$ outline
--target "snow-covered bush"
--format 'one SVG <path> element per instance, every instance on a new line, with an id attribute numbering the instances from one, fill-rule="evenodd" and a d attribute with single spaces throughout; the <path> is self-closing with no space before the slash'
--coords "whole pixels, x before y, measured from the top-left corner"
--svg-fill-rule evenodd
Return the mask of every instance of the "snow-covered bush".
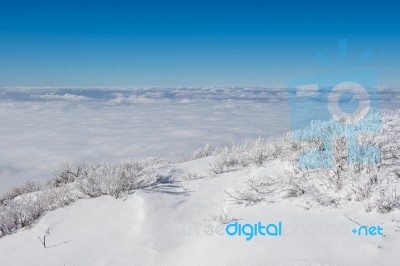
<path id="1" fill-rule="evenodd" d="M 208 144 L 205 145 L 205 146 L 198 149 L 192 154 L 191 159 L 192 160 L 194 160 L 210 156 L 212 155 L 215 149 L 211 146 Z"/>
<path id="2" fill-rule="evenodd" d="M 209 173 L 211 177 L 215 177 L 218 174 L 224 173 L 223 172 L 225 168 L 225 161 L 223 156 L 217 156 L 215 160 L 211 163 L 210 164 Z"/>
<path id="3" fill-rule="evenodd" d="M 247 205 L 252 205 L 259 202 L 263 200 L 263 195 L 257 190 L 249 186 L 239 186 L 241 187 L 237 187 L 231 192 L 226 191 L 227 196 L 229 200 L 235 203 L 235 204 L 249 206 Z"/>
<path id="4" fill-rule="evenodd" d="M 58 208 L 68 205 L 80 198 L 87 196 L 95 197 L 103 195 L 111 195 L 117 198 L 123 195 L 123 193 L 145 186 L 154 185 L 165 181 L 165 177 L 156 173 L 154 166 L 159 165 L 163 165 L 164 161 L 154 158 L 150 158 L 140 161 L 105 162 L 96 164 L 92 166 L 84 163 L 76 164 L 73 168 L 66 164 L 57 172 L 55 177 L 44 185 L 27 181 L 23 184 L 14 188 L 11 192 L 7 194 L 0 204 L 0 236 L 12 233 L 23 227 L 28 226 L 46 212 Z"/>
<path id="5" fill-rule="evenodd" d="M 29 180 L 25 180 L 21 185 L 18 185 L 11 189 L 12 190 L 1 197 L 0 202 L 2 202 L 6 200 L 7 199 L 12 199 L 20 195 L 22 195 L 36 191 L 40 190 L 42 187 L 43 186 L 39 183 L 34 181 Z"/>
<path id="6" fill-rule="evenodd" d="M 237 146 L 233 145 L 231 148 L 226 147 L 222 149 L 217 149 L 215 153 L 215 159 L 210 165 L 209 172 L 212 177 L 223 172 L 236 167 L 245 167 L 249 165 L 249 157 L 248 152 L 246 148 L 246 144 L 242 146 Z"/>
<path id="7" fill-rule="evenodd" d="M 212 221 L 215 221 L 219 223 L 220 224 L 228 224 L 233 222 L 237 220 L 238 219 L 233 218 L 228 215 L 224 209 L 223 207 L 220 214 L 210 214 L 210 217 Z"/>
<path id="8" fill-rule="evenodd" d="M 389 189 L 389 190 L 383 193 L 375 200 L 374 204 L 379 212 L 384 213 L 390 212 L 392 210 L 396 208 L 400 208 L 400 195 L 397 194 L 396 189 Z"/>
<path id="9" fill-rule="evenodd" d="M 277 180 L 278 194 L 284 198 L 299 197 L 305 194 L 310 188 L 309 180 L 310 178 L 305 171 L 303 171 L 293 165 L 291 168 L 286 168 L 285 174 L 278 176 Z"/>
<path id="10" fill-rule="evenodd" d="M 233 146 L 230 148 L 226 147 L 222 148 L 219 147 L 214 150 L 213 154 L 216 158 L 210 165 L 209 171 L 211 176 L 214 176 L 236 167 L 246 167 L 250 165 L 254 165 L 260 168 L 267 161 L 274 160 L 280 158 L 293 159 L 297 153 L 299 153 L 302 149 L 301 143 L 292 140 L 290 132 L 284 138 L 267 139 L 260 137 L 255 141 L 254 145 L 249 148 L 246 144 L 242 146 Z"/>
<path id="11" fill-rule="evenodd" d="M 191 180 L 195 180 L 201 177 L 200 176 L 198 173 L 194 172 L 190 172 L 186 174 L 183 178 L 183 179 L 187 181 Z"/>
<path id="12" fill-rule="evenodd" d="M 156 182 L 156 176 L 151 177 L 154 172 L 149 166 L 152 166 L 156 162 L 151 160 L 139 161 L 129 160 L 131 161 L 113 162 L 105 162 L 99 163 L 88 168 L 83 174 L 79 182 L 81 191 L 86 194 L 92 197 L 97 197 L 103 195 L 110 195 L 116 198 L 120 197 L 124 193 L 136 189 L 152 182 Z"/>
<path id="13" fill-rule="evenodd" d="M 392 138 L 395 132 L 386 130 L 365 136 L 363 142 L 368 141 L 371 145 L 379 147 L 382 155 L 381 164 L 351 164 L 348 160 L 347 145 L 344 138 L 336 138 L 333 142 L 332 148 L 333 166 L 329 168 L 319 168 L 315 169 L 299 167 L 297 162 L 285 155 L 282 160 L 287 170 L 282 174 L 266 179 L 262 176 L 249 179 L 245 184 L 228 193 L 229 198 L 236 203 L 248 205 L 263 201 L 266 195 L 274 195 L 284 198 L 301 198 L 310 206 L 330 206 L 334 207 L 352 200 L 361 201 L 367 211 L 375 209 L 381 212 L 387 212 L 400 206 L 400 172 L 397 158 L 400 158 L 400 141 L 384 141 Z M 248 151 L 255 165 L 260 167 L 268 157 L 267 149 L 268 142 L 260 138 L 254 148 Z M 285 154 L 287 148 L 292 146 L 287 141 L 283 146 L 282 154 Z M 296 146 L 294 152 L 301 151 L 300 146 Z M 400 126 L 397 130 L 400 138 Z M 366 156 L 361 153 L 357 156 Z M 364 162 L 361 157 L 359 162 Z"/>
<path id="14" fill-rule="evenodd" d="M 226 191 L 227 196 L 228 200 L 234 202 L 235 204 L 248 206 L 255 204 L 264 200 L 267 195 L 271 195 L 276 189 L 276 181 L 268 177 L 261 176 L 263 177 L 252 177 L 247 180 L 244 185 L 235 187 L 232 191 Z"/>
<path id="15" fill-rule="evenodd" d="M 271 151 L 272 145 L 264 139 L 260 137 L 256 140 L 256 141 L 252 150 L 250 151 L 250 155 L 252 160 L 255 164 L 257 166 L 262 166 L 264 162 L 272 157 L 272 149 Z"/>
<path id="16" fill-rule="evenodd" d="M 274 138 L 266 139 L 259 137 L 252 148 L 250 148 L 248 152 L 250 161 L 252 163 L 258 167 L 263 166 L 264 162 L 272 160 L 279 158 L 288 157 L 290 158 L 301 150 L 302 147 L 300 143 L 292 140 L 290 132 L 285 137 L 281 138 Z"/>
<path id="17" fill-rule="evenodd" d="M 12 201 L 13 200 L 5 200 L 0 206 L 0 230 L 1 236 L 12 233 L 14 231 L 18 228 L 18 217 L 15 210 L 15 206 Z"/>
<path id="18" fill-rule="evenodd" d="M 11 233 L 20 228 L 30 225 L 43 214 L 47 211 L 66 206 L 67 205 L 75 201 L 78 197 L 76 194 L 72 193 L 70 188 L 64 187 L 43 186 L 42 189 L 10 199 L 4 200 L 0 206 L 0 235 L 2 236 Z"/>
<path id="19" fill-rule="evenodd" d="M 300 163 L 303 168 L 329 168 L 333 166 L 332 155 L 335 154 L 334 144 L 335 138 L 341 150 L 345 149 L 347 153 L 346 158 L 347 162 L 351 164 L 361 164 L 378 163 L 380 160 L 378 150 L 370 145 L 365 145 L 370 143 L 359 143 L 360 136 L 367 133 L 376 134 L 381 132 L 381 116 L 379 112 L 373 109 L 369 110 L 365 109 L 362 114 L 355 118 L 347 117 L 339 119 L 335 117 L 328 121 L 312 121 L 309 126 L 303 129 L 296 130 L 292 132 L 293 137 L 298 141 L 307 142 L 318 141 L 320 144 L 317 150 L 310 150 L 300 156 Z M 360 119 L 364 114 L 365 116 L 359 123 L 349 124 Z M 337 138 L 342 138 L 342 141 L 337 141 Z M 344 142 L 344 137 L 346 138 Z"/>
<path id="20" fill-rule="evenodd" d="M 66 184 L 73 182 L 79 179 L 84 175 L 88 168 L 88 164 L 87 166 L 84 162 L 78 162 L 74 163 L 71 167 L 70 163 L 67 162 L 61 166 L 56 172 L 56 176 L 48 182 L 50 184 L 57 187 Z"/>

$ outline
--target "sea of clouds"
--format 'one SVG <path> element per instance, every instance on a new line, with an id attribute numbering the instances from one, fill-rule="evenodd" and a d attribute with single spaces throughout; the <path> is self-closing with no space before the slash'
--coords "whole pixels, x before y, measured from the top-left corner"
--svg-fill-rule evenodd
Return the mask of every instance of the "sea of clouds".
<path id="1" fill-rule="evenodd" d="M 280 136 L 290 130 L 290 123 L 286 89 L 280 88 L 149 88 L 4 88 L 0 90 L 0 194 L 26 179 L 44 180 L 52 176 L 57 168 L 65 162 L 111 160 L 148 157 L 149 156 L 182 158 L 190 155 L 192 151 L 206 144 L 221 146 L 253 141 L 259 136 L 268 137 Z M 384 88 L 379 90 L 382 109 L 387 110 L 398 108 L 400 95 L 395 88 Z"/>

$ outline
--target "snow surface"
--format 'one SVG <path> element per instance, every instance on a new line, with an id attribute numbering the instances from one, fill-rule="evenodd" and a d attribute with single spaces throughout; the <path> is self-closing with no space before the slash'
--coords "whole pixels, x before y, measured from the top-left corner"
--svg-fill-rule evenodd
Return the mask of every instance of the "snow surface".
<path id="1" fill-rule="evenodd" d="M 0 238 L 0 265 L 398 265 L 400 240 L 399 224 L 400 212 L 396 211 L 386 214 L 366 213 L 362 207 L 354 203 L 337 208 L 305 210 L 300 207 L 302 203 L 295 199 L 291 200 L 270 199 L 252 206 L 241 207 L 228 200 L 225 192 L 241 184 L 255 171 L 261 171 L 265 174 L 272 175 L 283 173 L 283 164 L 278 160 L 272 161 L 261 168 L 249 168 L 223 173 L 212 179 L 206 173 L 213 156 L 183 163 L 170 165 L 164 171 L 171 173 L 172 181 L 152 188 L 139 190 L 123 198 L 117 199 L 107 196 L 91 199 L 82 199 L 67 207 L 51 211 L 30 228 L 23 228 L 19 232 Z M 211 219 L 211 215 L 220 215 L 222 207 L 229 217 L 235 218 L 242 223 L 275 223 L 282 220 L 283 226 L 283 237 L 254 237 L 250 242 L 239 236 L 227 236 L 224 232 L 224 226 Z M 357 226 L 352 220 L 367 225 L 382 225 L 385 236 L 356 236 L 350 231 Z M 44 248 L 37 237 L 44 234 L 48 227 L 51 232 L 47 239 L 48 248 Z M 199 172 L 199 178 L 194 180 L 183 180 L 184 175 L 192 172 Z"/>

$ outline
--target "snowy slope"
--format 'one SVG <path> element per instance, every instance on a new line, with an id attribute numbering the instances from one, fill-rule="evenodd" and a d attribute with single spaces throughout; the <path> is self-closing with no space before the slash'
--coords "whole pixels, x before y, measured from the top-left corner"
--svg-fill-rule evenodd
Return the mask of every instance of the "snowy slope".
<path id="1" fill-rule="evenodd" d="M 151 188 L 142 189 L 118 199 L 107 196 L 90 199 L 82 199 L 69 206 L 49 212 L 30 228 L 23 228 L 16 233 L 0 238 L 0 265 L 398 265 L 400 240 L 399 226 L 400 212 L 396 210 L 386 214 L 371 212 L 367 213 L 358 203 L 345 204 L 335 208 L 318 208 L 307 210 L 301 207 L 304 203 L 297 199 L 283 200 L 272 196 L 266 200 L 250 206 L 241 206 L 230 200 L 226 193 L 245 182 L 255 172 L 273 176 L 284 172 L 283 162 L 277 160 L 269 162 L 261 168 L 252 167 L 239 170 L 233 170 L 211 177 L 207 174 L 210 163 L 214 160 L 213 156 L 170 166 L 164 170 L 171 174 L 171 180 Z M 274 223 L 279 221 L 283 223 L 283 237 L 264 237 L 258 236 L 247 242 L 243 236 L 229 236 L 224 232 L 225 226 L 214 220 L 211 215 L 221 215 L 223 209 L 229 217 L 237 219 L 241 223 Z M 385 236 L 356 236 L 351 231 L 356 225 L 352 220 L 364 225 L 383 225 Z M 40 242 L 37 236 L 43 236 L 48 227 L 51 233 L 47 238 L 47 249 Z M 195 180 L 184 180 L 186 175 L 194 172 L 199 173 Z"/>

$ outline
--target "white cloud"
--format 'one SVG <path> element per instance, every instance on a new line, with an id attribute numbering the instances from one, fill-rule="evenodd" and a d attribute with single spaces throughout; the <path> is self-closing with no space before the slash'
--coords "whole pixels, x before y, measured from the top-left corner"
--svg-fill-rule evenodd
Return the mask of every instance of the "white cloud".
<path id="1" fill-rule="evenodd" d="M 89 99 L 88 97 L 70 94 L 57 95 L 55 94 L 45 94 L 41 95 L 34 95 L 30 96 L 34 99 L 37 99 L 62 101 L 80 101 Z"/>

